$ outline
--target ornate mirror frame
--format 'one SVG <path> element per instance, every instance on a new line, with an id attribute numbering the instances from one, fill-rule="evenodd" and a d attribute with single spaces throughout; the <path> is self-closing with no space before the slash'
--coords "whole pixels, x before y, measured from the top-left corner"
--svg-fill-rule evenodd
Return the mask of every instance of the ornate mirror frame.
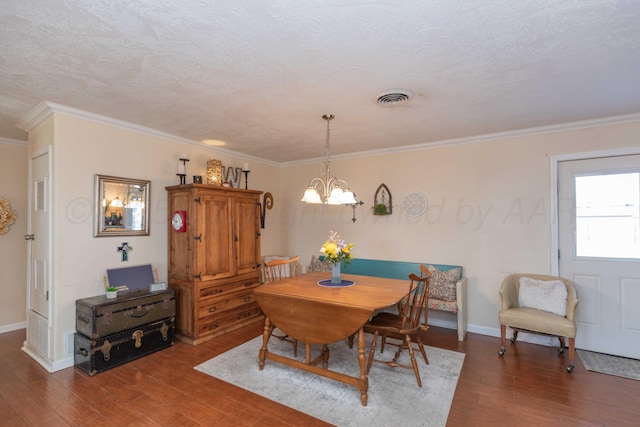
<path id="1" fill-rule="evenodd" d="M 150 181 L 146 180 L 124 178 L 95 174 L 94 237 L 121 236 L 149 235 L 149 207 Z"/>

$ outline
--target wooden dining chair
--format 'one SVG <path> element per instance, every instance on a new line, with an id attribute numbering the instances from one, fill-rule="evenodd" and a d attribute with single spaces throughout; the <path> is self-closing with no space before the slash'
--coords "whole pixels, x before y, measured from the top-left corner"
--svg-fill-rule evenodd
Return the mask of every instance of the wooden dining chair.
<path id="1" fill-rule="evenodd" d="M 384 312 L 375 315 L 366 325 L 367 329 L 372 330 L 374 334 L 367 363 L 367 375 L 370 370 L 373 361 L 383 363 L 393 367 L 401 367 L 413 370 L 419 386 L 422 387 L 419 370 L 412 345 L 416 344 L 428 365 L 428 360 L 420 334 L 422 313 L 427 303 L 430 274 L 419 276 L 412 273 L 408 275 L 410 280 L 409 291 L 399 314 Z M 397 346 L 399 347 L 392 360 L 383 360 L 375 359 L 375 352 L 378 335 L 386 336 L 386 339 L 400 337 L 402 342 Z M 404 365 L 397 362 L 404 349 L 409 350 L 411 365 Z M 416 340 L 415 344 L 412 339 Z"/>
<path id="2" fill-rule="evenodd" d="M 299 256 L 295 256 L 288 259 L 276 259 L 266 262 L 264 266 L 265 270 L 265 275 L 267 282 L 275 282 L 291 277 L 295 277 L 298 275 L 299 267 Z M 272 332 L 272 336 L 281 340 L 293 343 L 294 357 L 297 356 L 298 341 L 285 334 L 275 333 Z M 277 324 L 273 326 L 277 328 Z"/>
<path id="3" fill-rule="evenodd" d="M 397 341 L 403 341 L 403 338 L 401 334 L 393 333 L 385 331 L 381 331 L 380 335 L 382 336 L 380 350 L 381 354 L 383 352 L 387 343 L 387 337 L 393 338 Z M 422 322 L 420 326 L 421 331 L 425 332 L 429 329 L 428 322 L 428 295 L 424 305 Z M 419 331 L 415 336 L 412 337 L 414 343 L 420 343 L 421 348 L 420 349 L 426 364 L 429 364 L 429 362 L 421 340 Z M 420 268 L 421 272 L 419 277 L 429 277 L 431 274 L 427 267 L 421 263 Z M 407 300 L 407 298 L 404 298 L 398 302 L 397 307 L 398 313 L 402 313 Z M 398 346 L 404 344 L 397 344 L 393 342 L 389 342 L 390 345 Z M 369 332 L 373 332 L 370 328 L 368 331 L 365 327 L 365 331 Z"/>

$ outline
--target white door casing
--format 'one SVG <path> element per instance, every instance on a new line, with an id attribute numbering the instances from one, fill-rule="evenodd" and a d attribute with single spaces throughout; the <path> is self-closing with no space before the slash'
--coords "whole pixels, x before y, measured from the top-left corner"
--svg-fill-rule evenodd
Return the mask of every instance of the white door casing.
<path id="1" fill-rule="evenodd" d="M 49 152 L 35 156 L 31 160 L 31 185 L 29 207 L 30 211 L 29 226 L 30 249 L 29 264 L 29 309 L 46 319 L 49 319 L 50 307 L 50 225 L 51 221 L 49 167 Z"/>
<path id="2" fill-rule="evenodd" d="M 640 312 L 636 305 L 640 298 L 640 258 L 637 251 L 640 232 L 637 226 L 633 226 L 623 233 L 616 235 L 613 228 L 630 212 L 634 212 L 635 218 L 628 218 L 633 223 L 637 218 L 638 206 L 627 206 L 615 212 L 597 207 L 585 206 L 583 194 L 598 191 L 595 186 L 583 185 L 585 180 L 608 183 L 622 174 L 631 176 L 640 171 L 640 154 L 560 161 L 557 170 L 558 191 L 556 207 L 557 222 L 558 274 L 574 282 L 579 300 L 577 315 L 578 331 L 576 341 L 576 348 L 640 359 Z M 596 223 L 612 220 L 599 229 L 606 231 L 600 237 L 601 241 L 590 248 L 583 243 L 587 240 L 597 242 L 597 226 L 584 227 L 585 218 Z M 604 191 L 614 200 L 618 189 L 615 185 L 611 185 Z M 619 249 L 624 244 L 630 247 L 629 256 L 621 255 Z M 576 184 L 577 180 L 579 190 L 578 205 L 576 201 Z M 613 255 L 603 255 L 609 246 Z"/>

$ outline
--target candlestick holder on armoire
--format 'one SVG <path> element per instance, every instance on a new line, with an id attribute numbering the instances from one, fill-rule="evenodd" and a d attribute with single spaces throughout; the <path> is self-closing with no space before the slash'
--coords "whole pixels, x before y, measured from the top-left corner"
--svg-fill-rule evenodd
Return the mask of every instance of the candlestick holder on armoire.
<path id="1" fill-rule="evenodd" d="M 248 189 L 248 175 L 250 171 L 247 163 L 246 162 L 243 166 L 242 171 L 244 173 L 245 179 L 245 189 Z"/>
<path id="2" fill-rule="evenodd" d="M 182 185 L 186 184 L 186 164 L 189 160 L 188 158 L 182 157 L 179 160 L 183 163 L 178 165 L 178 173 L 175 175 L 179 176 L 180 180 L 180 185 Z"/>

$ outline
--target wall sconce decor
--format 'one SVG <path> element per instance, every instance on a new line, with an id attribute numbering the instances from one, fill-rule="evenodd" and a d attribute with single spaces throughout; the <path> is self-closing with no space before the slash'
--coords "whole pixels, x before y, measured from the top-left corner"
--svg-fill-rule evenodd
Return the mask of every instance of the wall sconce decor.
<path id="1" fill-rule="evenodd" d="M 374 196 L 374 204 L 373 211 L 374 215 L 390 215 L 392 212 L 392 196 L 390 191 L 387 186 L 383 182 L 378 188 Z"/>
<path id="2" fill-rule="evenodd" d="M 220 160 L 212 159 L 207 161 L 207 184 L 211 184 L 219 186 L 223 185 L 222 184 L 222 164 Z"/>
<path id="3" fill-rule="evenodd" d="M 263 201 L 260 205 L 260 214 L 261 228 L 263 229 L 265 228 L 265 224 L 266 210 L 267 209 L 271 210 L 274 202 L 272 194 L 268 192 L 266 192 L 263 196 Z"/>
<path id="4" fill-rule="evenodd" d="M 13 224 L 16 217 L 16 212 L 11 209 L 9 201 L 5 200 L 4 198 L 0 197 L 0 234 L 7 233 L 10 225 Z"/>

